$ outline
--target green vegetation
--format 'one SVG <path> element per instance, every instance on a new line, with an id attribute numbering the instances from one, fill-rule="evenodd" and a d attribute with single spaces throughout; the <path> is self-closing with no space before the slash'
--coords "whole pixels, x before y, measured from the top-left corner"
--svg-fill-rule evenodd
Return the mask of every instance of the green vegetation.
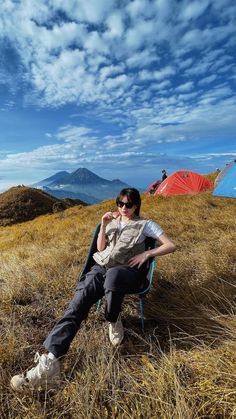
<path id="1" fill-rule="evenodd" d="M 94 308 L 75 339 L 64 363 L 64 377 L 58 389 L 51 389 L 46 392 L 18 395 L 9 388 L 10 376 L 24 370 L 33 365 L 33 357 L 36 350 L 42 352 L 42 341 L 56 320 L 63 312 L 73 294 L 77 277 L 85 260 L 94 228 L 105 211 L 116 209 L 112 200 L 97 205 L 72 207 L 63 212 L 39 217 L 32 221 L 7 227 L 0 227 L 0 247 L 1 253 L 0 276 L 0 316 L 1 328 L 0 351 L 0 418 L 38 419 L 48 418 L 87 418 L 156 418 L 160 419 L 231 418 L 236 417 L 236 323 L 235 316 L 236 282 L 235 217 L 236 201 L 232 199 L 213 197 L 209 192 L 190 196 L 164 197 L 143 197 L 142 215 L 158 222 L 178 246 L 175 253 L 157 259 L 153 287 L 147 299 L 145 310 L 145 334 L 141 333 L 138 321 L 138 306 L 135 297 L 126 297 L 123 315 L 126 337 L 123 345 L 115 350 L 109 343 L 106 323 L 103 318 L 103 308 L 97 316 Z"/>

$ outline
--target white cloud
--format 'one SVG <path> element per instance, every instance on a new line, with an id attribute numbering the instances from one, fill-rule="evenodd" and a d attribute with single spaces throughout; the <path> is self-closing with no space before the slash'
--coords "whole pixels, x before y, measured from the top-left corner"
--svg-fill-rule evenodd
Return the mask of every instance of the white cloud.
<path id="1" fill-rule="evenodd" d="M 78 15 L 80 19 L 80 15 L 81 11 L 82 11 L 84 19 L 92 23 L 97 23 L 102 22 L 107 13 L 112 7 L 114 3 L 113 0 L 89 0 L 89 2 L 81 0 L 77 2 L 78 4 Z"/>
<path id="2" fill-rule="evenodd" d="M 235 72 L 236 70 L 236 66 L 233 64 L 228 64 L 230 65 L 226 65 L 220 68 L 217 69 L 219 70 L 217 70 L 219 74 L 225 73 L 229 73 L 232 69 L 232 72 Z"/>
<path id="3" fill-rule="evenodd" d="M 143 70 L 139 73 L 139 77 L 141 81 L 142 80 L 146 81 L 154 79 L 154 77 L 153 72 L 152 72 L 148 70 Z"/>
<path id="4" fill-rule="evenodd" d="M 166 80 L 156 83 L 152 83 L 150 87 L 151 90 L 156 90 L 163 91 L 167 89 L 168 88 L 170 88 L 171 84 L 170 80 Z"/>
<path id="5" fill-rule="evenodd" d="M 141 47 L 149 42 L 152 44 L 153 42 L 153 34 L 155 26 L 155 25 L 154 21 L 144 21 L 146 20 L 139 22 L 133 27 L 127 30 L 126 34 L 126 38 L 125 40 L 127 48 L 134 51 Z"/>
<path id="6" fill-rule="evenodd" d="M 167 66 L 159 70 L 154 72 L 154 78 L 157 80 L 161 80 L 165 78 L 165 77 L 169 77 L 175 75 L 176 71 L 173 67 L 169 66 Z"/>
<path id="7" fill-rule="evenodd" d="M 201 85 L 209 84 L 210 83 L 216 80 L 217 76 L 214 74 L 211 75 L 206 77 L 205 77 L 200 80 L 199 80 L 198 84 Z"/>
<path id="8" fill-rule="evenodd" d="M 104 55 L 98 54 L 100 55 L 93 54 L 95 55 L 86 55 L 86 58 L 85 69 L 87 69 L 87 67 L 92 74 L 96 74 L 98 71 L 100 66 L 110 64 L 110 60 Z"/>
<path id="9" fill-rule="evenodd" d="M 120 135 L 102 138 L 103 143 L 118 157 L 122 146 L 126 151 L 128 156 L 132 156 L 131 147 L 135 147 L 136 156 L 144 156 L 147 144 L 154 145 L 177 141 L 190 141 L 195 138 L 213 137 L 214 129 L 222 139 L 225 132 L 230 138 L 234 130 L 235 99 L 232 84 L 235 77 L 235 9 L 228 0 L 205 0 L 180 2 L 176 0 L 136 0 L 125 2 L 110 0 L 71 0 L 67 2 L 63 0 L 21 1 L 6 0 L 1 6 L 0 31 L 9 41 L 9 51 L 12 45 L 19 61 L 19 70 L 8 75 L 8 50 L 3 61 L 4 67 L 0 76 L 0 82 L 13 88 L 13 84 L 20 86 L 27 82 L 32 83 L 32 90 L 25 89 L 28 103 L 34 104 L 37 99 L 40 106 L 55 107 L 70 103 L 82 105 L 93 104 L 91 112 L 102 122 L 109 124 L 107 130 L 112 130 L 112 123 L 122 131 Z M 79 162 L 94 162 L 95 151 L 101 143 L 101 138 L 87 127 L 63 125 L 52 138 L 59 143 L 35 149 L 32 154 L 25 153 L 10 155 L 2 163 L 23 164 L 25 160 L 33 161 L 36 166 L 65 163 L 70 167 Z M 99 155 L 106 161 L 106 154 L 103 148 Z"/>
<path id="10" fill-rule="evenodd" d="M 180 14 L 182 21 L 176 18 L 175 11 L 179 10 L 179 3 L 175 1 L 159 0 L 134 0 L 121 8 L 117 1 L 109 0 L 92 1 L 72 0 L 68 2 L 56 0 L 38 2 L 23 0 L 18 3 L 8 0 L 3 7 L 1 30 L 17 47 L 25 72 L 24 79 L 32 83 L 35 91 L 28 100 L 34 101 L 38 94 L 41 105 L 59 105 L 72 102 L 89 103 L 98 101 L 105 107 L 112 103 L 118 107 L 135 104 L 138 100 L 150 100 L 152 93 L 158 86 L 155 81 L 166 83 L 184 69 L 185 76 L 192 77 L 201 75 L 206 77 L 212 74 L 205 74 L 211 67 L 213 74 L 234 71 L 233 64 L 228 63 L 234 57 L 223 53 L 224 49 L 219 47 L 216 42 L 222 41 L 233 34 L 234 26 L 230 20 L 227 25 L 218 15 L 218 22 L 214 27 L 207 24 L 200 29 L 193 25 L 186 31 L 183 21 L 201 16 L 210 1 L 184 1 Z M 194 63 L 194 59 L 186 56 L 181 60 L 177 57 L 196 48 L 206 53 Z M 128 78 L 122 87 L 130 87 L 129 92 L 122 97 L 121 83 L 110 78 L 122 76 L 124 73 Z M 67 20 L 59 22 L 55 18 L 59 11 L 65 13 Z M 150 86 L 143 91 L 143 81 L 151 81 Z M 13 78 L 9 78 L 9 84 L 12 84 Z M 188 81 L 183 80 L 183 85 Z"/>
<path id="11" fill-rule="evenodd" d="M 97 24 L 103 22 L 105 18 L 110 11 L 114 6 L 114 0 L 91 0 L 87 1 L 81 0 L 71 0 L 67 2 L 63 0 L 50 0 L 50 6 L 55 10 L 59 9 L 65 12 L 70 18 L 75 19 L 80 22 L 87 22 Z"/>
<path id="12" fill-rule="evenodd" d="M 195 99 L 198 95 L 199 97 L 199 92 L 193 91 L 190 93 L 186 93 L 178 94 L 178 100 L 182 101 L 186 101 L 188 104 L 191 99 Z"/>
<path id="13" fill-rule="evenodd" d="M 194 87 L 194 83 L 192 81 L 188 81 L 190 82 L 187 82 L 176 87 L 175 90 L 178 92 L 187 92 L 191 90 L 193 90 Z"/>
<path id="14" fill-rule="evenodd" d="M 180 45 L 184 46 L 186 52 L 195 48 L 201 50 L 224 40 L 231 34 L 234 32 L 234 26 L 231 24 L 227 25 L 223 25 L 212 28 L 207 28 L 202 30 L 197 28 L 190 30 L 183 35 Z"/>
<path id="15" fill-rule="evenodd" d="M 74 22 L 68 22 L 58 25 L 54 25 L 54 27 L 50 30 L 45 27 L 38 28 L 38 36 L 45 48 L 49 50 L 54 49 L 58 49 L 60 50 L 69 46 L 75 43 L 77 38 L 78 40 L 82 37 L 86 37 L 87 34 L 85 28 L 81 26 Z M 34 27 L 34 32 L 36 29 Z"/>
<path id="16" fill-rule="evenodd" d="M 153 71 L 143 70 L 139 72 L 139 79 L 145 81 L 152 80 L 156 80 L 160 81 L 164 79 L 174 75 L 176 71 L 175 70 L 175 69 L 169 66 L 168 66 L 164 68 L 159 69 L 161 70 Z"/>
<path id="17" fill-rule="evenodd" d="M 139 16 L 143 14 L 145 14 L 145 12 L 150 3 L 148 1 L 144 0 L 135 0 L 131 2 L 126 6 L 126 9 L 131 17 L 133 18 L 131 19 L 135 19 Z"/>
<path id="18" fill-rule="evenodd" d="M 128 85 L 129 83 L 129 79 L 127 75 L 123 74 L 113 78 L 108 78 L 105 83 L 106 86 L 109 90 L 121 86 L 123 87 Z"/>
<path id="19" fill-rule="evenodd" d="M 219 102 L 221 100 L 225 97 L 227 96 L 231 96 L 232 92 L 233 93 L 231 88 L 229 86 L 225 85 L 219 85 L 212 88 L 212 89 L 207 91 L 202 97 L 205 98 L 211 98 L 211 99 Z"/>
<path id="20" fill-rule="evenodd" d="M 88 33 L 85 40 L 84 41 L 84 48 L 90 53 L 98 52 L 101 53 L 105 54 L 108 53 L 108 48 L 106 44 L 97 31 L 95 31 Z"/>
<path id="21" fill-rule="evenodd" d="M 157 117 L 154 108 L 140 109 L 132 113 L 135 117 L 137 122 L 136 129 L 133 133 L 133 138 L 141 138 L 145 148 L 145 144 L 154 145 L 158 143 L 176 140 L 181 141 L 185 140 L 189 142 L 197 138 L 203 140 L 208 138 L 213 140 L 225 137 L 235 139 L 234 115 L 233 110 L 236 103 L 236 99 L 231 98 L 227 98 L 228 90 L 223 87 L 211 91 L 212 96 L 206 94 L 202 96 L 202 99 L 195 100 L 195 105 L 190 107 L 188 101 L 182 103 L 177 99 L 172 103 L 162 99 L 158 103 L 159 112 Z M 211 97 L 211 101 L 203 100 Z M 216 100 L 218 94 L 219 101 Z"/>
<path id="22" fill-rule="evenodd" d="M 37 169 L 51 167 L 56 167 L 59 165 L 70 167 L 84 161 L 88 161 L 94 154 L 98 148 L 99 142 L 97 138 L 93 136 L 90 128 L 79 126 L 68 126 L 70 125 L 60 127 L 54 137 L 61 142 L 57 144 L 51 144 L 39 147 L 29 152 L 17 153 L 10 153 L 6 155 L 4 159 L 1 160 L 1 166 L 3 170 L 14 167 L 14 170 L 26 168 L 26 170 L 33 169 Z"/>
<path id="23" fill-rule="evenodd" d="M 185 69 L 191 66 L 192 65 L 194 60 L 192 59 L 194 58 L 187 58 L 189 59 L 179 61 L 178 64 L 178 68 L 181 69 Z"/>
<path id="24" fill-rule="evenodd" d="M 106 22 L 109 29 L 109 33 L 107 35 L 112 38 L 121 37 L 124 31 L 124 28 L 123 17 L 121 13 L 122 12 L 115 12 L 108 17 Z"/>
<path id="25" fill-rule="evenodd" d="M 77 142 L 80 137 L 83 137 L 90 133 L 91 135 L 91 129 L 86 127 L 82 127 L 74 126 L 66 125 L 68 126 L 63 126 L 59 128 L 58 133 L 56 136 L 58 139 L 62 139 L 66 141 L 64 142 Z"/>
<path id="26" fill-rule="evenodd" d="M 100 69 L 100 77 L 102 81 L 109 77 L 123 72 L 125 68 L 124 64 L 120 64 L 115 66 L 116 65 L 105 66 Z"/>
<path id="27" fill-rule="evenodd" d="M 185 4 L 185 5 L 182 9 L 182 13 L 181 18 L 185 20 L 195 19 L 199 17 L 200 15 L 204 13 L 210 2 L 209 0 L 206 1 L 200 0 L 196 1 L 191 1 L 190 4 Z"/>
<path id="28" fill-rule="evenodd" d="M 157 55 L 154 49 L 152 51 L 151 47 L 150 49 L 146 49 L 138 52 L 139 53 L 134 53 L 129 57 L 127 58 L 126 63 L 128 67 L 144 67 L 155 62 L 159 62 L 161 60 L 160 59 Z"/>
<path id="29" fill-rule="evenodd" d="M 224 156 L 228 156 L 233 157 L 231 156 L 236 156 L 236 149 L 234 152 L 228 153 L 222 153 L 224 152 L 218 153 L 211 153 L 213 152 L 206 154 L 209 156 L 219 157 Z"/>

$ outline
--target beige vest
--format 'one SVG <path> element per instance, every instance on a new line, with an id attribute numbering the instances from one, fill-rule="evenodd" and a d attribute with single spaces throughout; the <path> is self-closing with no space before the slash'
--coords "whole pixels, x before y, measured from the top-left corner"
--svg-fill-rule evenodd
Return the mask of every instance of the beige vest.
<path id="1" fill-rule="evenodd" d="M 142 233 L 144 228 L 147 221 L 135 215 L 120 232 L 119 229 L 119 219 L 113 220 L 108 224 L 106 231 L 107 246 L 103 251 L 97 252 L 93 255 L 95 262 L 102 266 L 106 266 L 108 268 L 113 267 L 119 265 L 127 265 L 130 258 L 136 255 L 145 251 L 145 242 L 137 243 L 138 240 Z"/>

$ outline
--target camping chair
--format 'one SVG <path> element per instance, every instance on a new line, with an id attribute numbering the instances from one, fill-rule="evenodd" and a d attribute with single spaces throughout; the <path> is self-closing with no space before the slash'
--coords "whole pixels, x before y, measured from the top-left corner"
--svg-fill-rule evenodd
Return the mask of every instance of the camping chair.
<path id="1" fill-rule="evenodd" d="M 146 296 L 151 288 L 153 276 L 155 265 L 155 259 L 156 258 L 152 257 L 148 259 L 147 264 L 146 275 L 146 279 L 144 287 L 135 293 L 131 293 L 131 295 L 135 295 L 139 297 L 140 319 L 142 331 L 144 331 L 144 301 Z M 98 224 L 94 232 L 93 236 L 87 256 L 84 266 L 79 276 L 80 282 L 86 274 L 86 273 L 90 271 L 92 267 L 95 263 L 92 256 L 97 250 L 97 239 L 100 229 L 100 224 Z M 156 247 L 156 240 L 149 237 L 145 239 L 145 249 L 148 250 L 152 249 Z M 97 303 L 97 311 L 99 310 L 101 301 L 100 299 Z"/>

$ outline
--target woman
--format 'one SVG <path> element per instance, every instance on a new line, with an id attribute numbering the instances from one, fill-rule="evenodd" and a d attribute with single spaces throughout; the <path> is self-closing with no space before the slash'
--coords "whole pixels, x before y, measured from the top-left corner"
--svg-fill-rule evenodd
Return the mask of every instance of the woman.
<path id="1" fill-rule="evenodd" d="M 109 338 L 114 347 L 122 342 L 124 335 L 124 331 L 120 315 L 122 302 L 126 293 L 138 292 L 145 278 L 146 263 L 149 257 L 161 256 L 175 251 L 175 246 L 165 234 L 159 225 L 152 221 L 143 219 L 139 216 L 141 203 L 140 195 L 137 189 L 131 188 L 122 189 L 116 200 L 118 213 L 106 212 L 101 219 L 101 226 L 97 241 L 97 251 L 93 256 L 95 263 L 91 270 L 86 275 L 84 280 L 79 282 L 74 296 L 62 319 L 58 322 L 49 334 L 44 342 L 47 353 L 40 355 L 36 354 L 36 366 L 25 373 L 14 376 L 11 380 L 11 385 L 14 390 L 22 391 L 26 388 L 36 389 L 45 384 L 57 380 L 60 376 L 60 360 L 67 352 L 73 339 L 79 328 L 81 323 L 87 316 L 91 307 L 105 295 L 106 301 L 105 317 L 109 324 Z M 145 251 L 145 237 L 158 239 L 160 247 Z"/>

